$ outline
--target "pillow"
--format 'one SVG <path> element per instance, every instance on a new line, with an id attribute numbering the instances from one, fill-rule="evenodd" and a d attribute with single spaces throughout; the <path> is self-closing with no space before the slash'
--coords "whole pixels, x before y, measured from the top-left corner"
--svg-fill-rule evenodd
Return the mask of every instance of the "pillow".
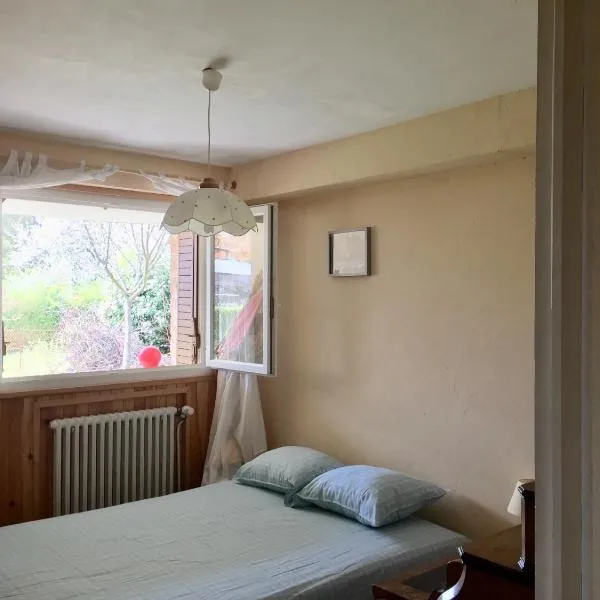
<path id="1" fill-rule="evenodd" d="M 265 488 L 277 492 L 286 494 L 286 505 L 295 492 L 299 490 L 316 477 L 327 471 L 344 465 L 326 454 L 310 448 L 295 446 L 287 446 L 265 452 L 253 460 L 241 466 L 234 477 L 237 482 L 246 485 Z"/>
<path id="2" fill-rule="evenodd" d="M 342 467 L 320 475 L 303 488 L 297 495 L 300 500 L 354 519 L 363 524 L 377 528 L 404 519 L 425 506 L 432 503 L 445 495 L 446 491 L 431 483 L 413 478 L 392 470 L 362 465 Z"/>

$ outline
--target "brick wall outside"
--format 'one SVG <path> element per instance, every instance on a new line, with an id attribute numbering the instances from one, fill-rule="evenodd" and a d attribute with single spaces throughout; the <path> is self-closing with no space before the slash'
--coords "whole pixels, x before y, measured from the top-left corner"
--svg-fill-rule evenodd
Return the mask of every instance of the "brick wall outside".
<path id="1" fill-rule="evenodd" d="M 197 312 L 194 289 L 195 285 L 197 262 L 197 239 L 194 234 L 188 232 L 170 237 L 171 256 L 171 338 L 170 351 L 173 364 L 182 365 L 195 364 L 195 344 L 194 317 L 197 317 Z"/>

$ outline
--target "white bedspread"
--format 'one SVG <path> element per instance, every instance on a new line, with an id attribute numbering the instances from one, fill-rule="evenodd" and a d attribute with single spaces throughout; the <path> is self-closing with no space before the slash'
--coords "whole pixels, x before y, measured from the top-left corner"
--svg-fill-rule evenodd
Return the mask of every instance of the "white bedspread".
<path id="1" fill-rule="evenodd" d="M 463 537 L 415 517 L 376 531 L 348 519 L 315 509 L 293 509 L 284 507 L 282 495 L 227 482 L 164 497 L 96 511 L 7 527 L 0 529 L 0 598 L 42 600 L 174 600 L 189 599 L 248 600 L 271 599 L 345 599 L 370 598 L 370 584 L 411 568 L 417 561 L 442 556 L 454 557 Z"/>

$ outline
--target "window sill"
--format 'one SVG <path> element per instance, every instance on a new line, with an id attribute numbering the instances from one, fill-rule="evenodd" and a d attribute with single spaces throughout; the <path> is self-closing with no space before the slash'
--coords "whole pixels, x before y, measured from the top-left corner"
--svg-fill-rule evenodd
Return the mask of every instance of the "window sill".
<path id="1" fill-rule="evenodd" d="M 119 371 L 111 371 L 69 374 L 50 375 L 0 379 L 0 398 L 17 394 L 21 395 L 32 392 L 42 392 L 68 388 L 73 389 L 84 387 L 88 387 L 136 383 L 142 383 L 160 380 L 185 379 L 208 376 L 214 373 L 212 369 L 198 365 L 161 367 L 154 369 L 134 369 Z"/>

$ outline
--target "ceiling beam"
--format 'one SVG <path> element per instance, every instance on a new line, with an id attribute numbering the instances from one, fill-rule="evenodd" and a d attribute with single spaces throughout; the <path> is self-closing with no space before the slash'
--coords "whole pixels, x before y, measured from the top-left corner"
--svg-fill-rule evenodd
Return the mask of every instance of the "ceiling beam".
<path id="1" fill-rule="evenodd" d="M 536 89 L 531 89 L 496 97 L 363 134 L 234 167 L 230 177 L 237 182 L 237 193 L 250 203 L 317 191 L 326 188 L 348 186 L 367 181 L 381 180 L 402 176 L 410 176 L 495 160 L 504 155 L 530 154 L 535 149 L 536 117 Z"/>

